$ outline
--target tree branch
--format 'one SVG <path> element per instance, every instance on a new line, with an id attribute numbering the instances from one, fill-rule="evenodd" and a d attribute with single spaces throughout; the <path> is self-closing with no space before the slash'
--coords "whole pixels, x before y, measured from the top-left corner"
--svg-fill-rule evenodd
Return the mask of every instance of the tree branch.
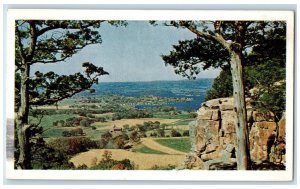
<path id="1" fill-rule="evenodd" d="M 22 62 L 27 62 L 25 61 L 26 59 L 26 58 L 25 54 L 23 50 L 23 45 L 21 41 L 21 35 L 19 29 L 17 27 L 16 25 L 16 31 L 18 40 L 19 50 L 18 51 L 20 56 L 22 60 Z"/>
<path id="2" fill-rule="evenodd" d="M 37 30 L 35 25 L 35 21 L 29 21 L 30 27 L 30 36 L 31 34 L 30 41 L 30 45 L 27 60 L 28 58 L 31 63 L 31 60 L 33 57 L 35 50 L 37 39 Z"/>
<path id="3" fill-rule="evenodd" d="M 55 63 L 59 62 L 64 61 L 71 56 L 67 56 L 61 59 L 51 60 L 47 61 L 41 60 L 35 60 L 31 61 L 31 64 L 40 63 L 45 63 L 43 64 L 51 63 Z"/>
<path id="4" fill-rule="evenodd" d="M 68 98 L 74 96 L 74 95 L 83 91 L 86 90 L 92 86 L 92 84 L 90 84 L 89 87 L 85 88 L 81 88 L 77 90 L 70 93 L 65 93 L 65 95 L 60 96 L 56 98 L 48 99 L 42 99 L 38 98 L 35 100 L 31 100 L 30 103 L 32 105 L 44 105 L 49 104 L 47 105 L 53 104 L 62 100 L 66 98 Z"/>
<path id="5" fill-rule="evenodd" d="M 38 33 L 38 36 L 40 36 L 47 32 L 51 30 L 58 29 L 83 29 L 93 26 L 94 23 L 89 23 L 91 24 L 84 25 L 80 25 L 80 27 L 63 26 L 61 25 L 49 26 L 40 30 Z M 105 21 L 106 20 L 100 20 L 97 22 L 101 23 Z"/>
<path id="6" fill-rule="evenodd" d="M 202 32 L 198 30 L 194 27 L 192 26 L 188 26 L 188 27 L 183 24 L 183 22 L 180 22 L 180 24 L 181 26 L 186 28 L 195 34 L 199 37 L 201 37 L 211 40 L 216 41 L 226 48 L 229 52 L 231 52 L 230 43 L 229 43 L 225 40 L 221 34 L 215 33 L 215 35 L 210 35 L 212 34 Z"/>

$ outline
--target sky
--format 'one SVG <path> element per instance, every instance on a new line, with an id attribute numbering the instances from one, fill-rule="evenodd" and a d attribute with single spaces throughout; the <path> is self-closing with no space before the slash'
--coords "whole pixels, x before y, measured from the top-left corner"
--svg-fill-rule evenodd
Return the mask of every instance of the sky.
<path id="1" fill-rule="evenodd" d="M 178 44 L 178 40 L 182 40 L 195 38 L 195 35 L 186 29 L 178 29 L 173 27 L 157 26 L 155 27 L 151 25 L 146 21 L 128 21 L 128 25 L 116 27 L 104 24 L 99 28 L 102 39 L 102 43 L 88 46 L 83 49 L 78 53 L 74 55 L 66 61 L 55 64 L 34 64 L 31 69 L 31 75 L 37 71 L 44 72 L 53 71 L 59 74 L 63 74 L 68 75 L 82 70 L 81 66 L 83 62 L 90 62 L 97 66 L 102 66 L 110 75 L 101 76 L 99 81 L 106 82 L 139 81 L 170 80 L 177 80 L 186 79 L 181 76 L 174 73 L 174 69 L 170 66 L 166 66 L 160 56 L 160 55 L 169 53 L 172 49 L 172 45 Z M 198 78 L 216 78 L 221 70 L 211 69 L 212 70 L 202 71 L 198 76 Z"/>

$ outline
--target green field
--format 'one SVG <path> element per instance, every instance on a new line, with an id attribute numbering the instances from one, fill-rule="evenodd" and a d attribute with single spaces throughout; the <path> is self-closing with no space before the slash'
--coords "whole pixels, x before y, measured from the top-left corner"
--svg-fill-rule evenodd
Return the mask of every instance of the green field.
<path id="1" fill-rule="evenodd" d="M 69 118 L 78 116 L 74 114 L 56 114 L 54 115 L 45 115 L 42 119 L 42 121 L 40 125 L 41 126 L 45 129 L 49 128 L 53 126 L 53 122 L 60 120 L 64 120 L 64 121 Z M 29 117 L 29 122 L 34 124 L 38 122 L 38 119 L 37 119 L 33 117 Z"/>
<path id="2" fill-rule="evenodd" d="M 155 154 L 166 154 L 166 153 L 156 150 L 149 148 L 143 145 L 143 146 L 138 147 L 132 150 L 134 152 L 144 153 Z"/>
<path id="3" fill-rule="evenodd" d="M 190 138 L 188 137 L 180 137 L 176 138 L 172 138 L 158 139 L 154 140 L 162 145 L 178 150 L 178 151 L 187 152 L 187 153 L 190 152 L 191 146 Z"/>

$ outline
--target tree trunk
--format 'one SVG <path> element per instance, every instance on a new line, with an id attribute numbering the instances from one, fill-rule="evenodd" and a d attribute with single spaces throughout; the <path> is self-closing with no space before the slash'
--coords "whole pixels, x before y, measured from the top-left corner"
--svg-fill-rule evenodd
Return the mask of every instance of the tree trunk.
<path id="1" fill-rule="evenodd" d="M 30 138 L 28 130 L 30 127 L 30 125 L 28 125 L 29 103 L 29 82 L 28 82 L 30 70 L 30 66 L 26 63 L 24 62 L 21 69 L 21 91 L 20 89 L 21 102 L 17 117 L 17 135 L 19 144 L 19 148 L 20 152 L 17 164 L 17 167 L 23 169 L 31 169 L 30 147 L 30 143 L 29 138 Z"/>
<path id="2" fill-rule="evenodd" d="M 241 53 L 238 53 L 232 50 L 231 55 L 231 69 L 233 85 L 234 107 L 234 111 L 236 112 L 235 121 L 236 134 L 237 154 L 237 169 L 240 170 L 246 170 L 250 168 L 250 160 L 249 143 L 247 121 L 246 107 L 244 91 L 243 79 L 242 75 L 243 73 L 241 57 Z"/>

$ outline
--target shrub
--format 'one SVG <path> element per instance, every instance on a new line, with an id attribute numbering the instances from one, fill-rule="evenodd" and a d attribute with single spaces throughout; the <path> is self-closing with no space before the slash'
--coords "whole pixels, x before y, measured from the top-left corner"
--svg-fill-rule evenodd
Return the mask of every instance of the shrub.
<path id="1" fill-rule="evenodd" d="M 73 164 L 68 161 L 69 158 L 68 158 L 66 154 L 56 150 L 50 147 L 45 145 L 45 141 L 41 138 L 39 138 L 36 142 L 31 144 L 31 151 L 30 153 L 32 154 L 31 159 L 32 169 L 60 169 L 64 170 L 69 169 L 73 169 L 75 168 Z"/>
<path id="2" fill-rule="evenodd" d="M 54 126 L 57 126 L 58 122 L 59 121 L 55 121 L 51 124 Z"/>
<path id="3" fill-rule="evenodd" d="M 159 136 L 161 137 L 165 137 L 165 130 L 163 129 L 158 129 L 158 131 L 157 131 Z"/>
<path id="4" fill-rule="evenodd" d="M 130 137 L 129 137 L 132 141 L 137 142 L 141 139 L 140 138 L 137 131 L 133 131 L 130 135 Z"/>
<path id="5" fill-rule="evenodd" d="M 97 146 L 96 142 L 88 138 L 84 137 L 69 137 L 67 138 L 58 138 L 53 140 L 48 143 L 48 146 L 60 152 L 68 155 L 72 155 L 77 154 L 77 153 L 86 151 L 89 149 L 96 148 Z"/>
<path id="6" fill-rule="evenodd" d="M 94 126 L 90 127 L 93 129 L 91 130 L 96 130 L 96 127 Z"/>
<path id="7" fill-rule="evenodd" d="M 131 160 L 127 159 L 124 159 L 120 161 L 114 160 L 111 158 L 112 154 L 110 151 L 106 150 L 102 156 L 102 160 L 95 166 L 91 167 L 91 169 L 110 170 L 133 170 L 134 168 L 134 164 L 129 161 Z"/>
<path id="8" fill-rule="evenodd" d="M 113 143 L 113 147 L 116 149 L 124 149 L 125 141 L 122 135 L 120 136 L 116 136 L 118 137 L 114 138 Z"/>
<path id="9" fill-rule="evenodd" d="M 177 131 L 174 129 L 172 129 L 171 132 L 171 136 L 174 137 L 181 137 L 181 134 Z"/>

